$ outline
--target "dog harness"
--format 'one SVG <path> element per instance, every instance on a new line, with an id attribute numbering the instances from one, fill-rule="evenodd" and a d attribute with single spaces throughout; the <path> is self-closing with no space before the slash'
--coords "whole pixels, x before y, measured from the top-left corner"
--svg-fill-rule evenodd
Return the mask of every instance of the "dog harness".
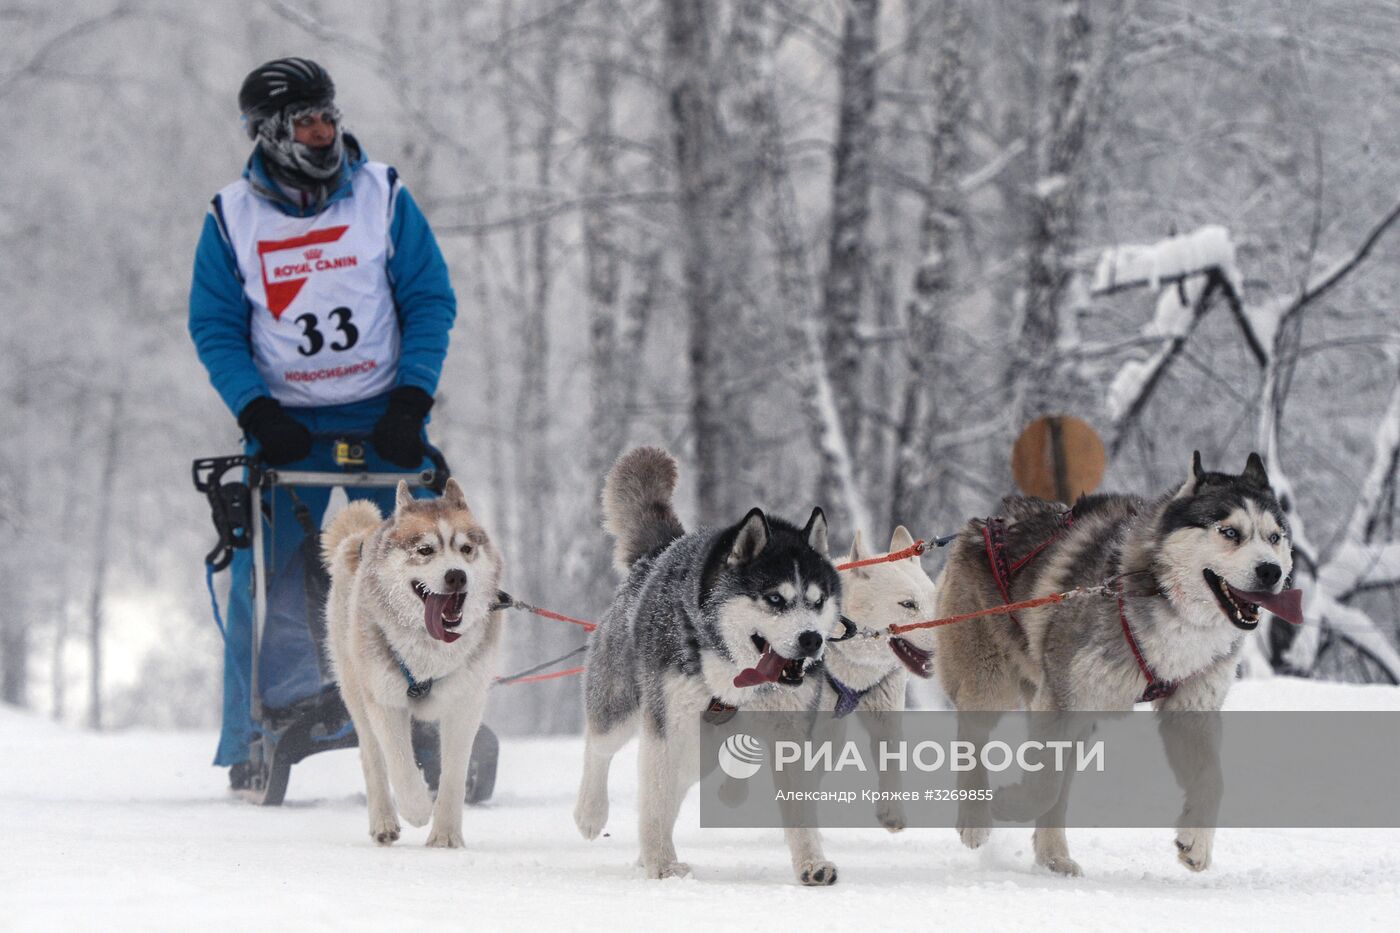
<path id="1" fill-rule="evenodd" d="M 1072 527 L 1074 519 L 1074 508 L 1061 513 L 1058 529 L 1052 536 L 1039 544 L 1023 557 L 1013 563 L 1007 560 L 1005 540 L 1006 523 L 1003 517 L 990 517 L 985 520 L 983 531 L 985 547 L 993 577 L 1005 602 L 1011 604 L 1011 582 L 1014 575 Z M 1120 623 L 1125 639 L 1140 670 L 1147 683 L 1143 693 L 1136 702 L 1151 702 L 1173 696 L 1178 686 L 1178 682 L 1159 679 L 1147 663 L 1127 620 L 1122 581 L 1115 589 Z M 1020 625 L 1014 614 L 1008 613 L 1014 624 Z"/>
<path id="2" fill-rule="evenodd" d="M 1161 680 L 1154 673 L 1145 660 L 1134 636 L 1126 616 L 1123 586 L 1120 580 L 1116 594 L 1120 622 L 1126 641 L 1147 684 L 1142 694 L 1136 702 L 1149 702 L 1170 697 L 1174 694 L 1178 686 L 1178 682 Z"/>
<path id="3" fill-rule="evenodd" d="M 1011 595 L 1011 584 L 1013 576 L 1040 554 L 1044 549 L 1064 535 L 1072 527 L 1074 520 L 1074 508 L 1072 507 L 1059 515 L 1057 531 L 1014 563 L 1008 560 L 1006 552 L 1006 520 L 1002 517 L 996 516 L 985 518 L 983 530 L 984 544 L 993 577 L 1004 601 L 1009 604 L 1013 601 Z M 1008 613 L 1012 621 L 1019 627 L 1020 623 L 1014 614 Z"/>
<path id="4" fill-rule="evenodd" d="M 855 711 L 860 701 L 873 689 L 873 685 L 861 690 L 856 690 L 844 684 L 831 673 L 829 669 L 825 669 L 826 680 L 838 696 L 834 712 L 834 717 L 840 719 Z"/>

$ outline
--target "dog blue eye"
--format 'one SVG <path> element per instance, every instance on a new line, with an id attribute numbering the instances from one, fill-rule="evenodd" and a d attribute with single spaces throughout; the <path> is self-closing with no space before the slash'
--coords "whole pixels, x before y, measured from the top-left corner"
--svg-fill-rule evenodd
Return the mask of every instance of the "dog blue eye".
<path id="1" fill-rule="evenodd" d="M 765 598 L 766 602 L 771 606 L 778 608 L 782 607 L 785 603 L 785 601 L 781 595 L 776 593 L 769 593 Z"/>
<path id="2" fill-rule="evenodd" d="M 1271 534 L 1268 540 L 1271 545 L 1277 545 L 1281 540 L 1281 535 L 1276 532 Z"/>
<path id="3" fill-rule="evenodd" d="M 903 608 L 911 611 L 918 609 L 917 604 L 914 600 L 906 599 L 898 604 Z"/>
<path id="4" fill-rule="evenodd" d="M 1220 533 L 1229 540 L 1238 540 L 1239 534 L 1237 530 L 1231 527 L 1220 527 Z"/>

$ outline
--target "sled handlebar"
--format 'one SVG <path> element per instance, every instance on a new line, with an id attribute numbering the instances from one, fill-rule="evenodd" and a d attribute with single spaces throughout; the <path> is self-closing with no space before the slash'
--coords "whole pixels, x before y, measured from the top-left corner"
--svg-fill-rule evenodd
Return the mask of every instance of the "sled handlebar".
<path id="1" fill-rule="evenodd" d="M 435 445 L 425 442 L 425 456 L 433 466 L 415 472 L 282 470 L 265 464 L 260 456 L 255 456 L 248 462 L 256 485 L 267 487 L 280 485 L 299 486 L 392 487 L 403 481 L 441 493 L 451 473 L 444 455 Z M 345 465 L 363 464 L 363 447 L 369 442 L 369 434 L 337 432 L 312 432 L 313 442 L 337 444 L 337 461 Z"/>
<path id="2" fill-rule="evenodd" d="M 192 476 L 196 490 L 206 496 L 210 503 L 212 519 L 220 540 L 204 559 L 216 572 L 223 569 L 231 562 L 233 550 L 251 546 L 252 489 L 279 486 L 313 486 L 377 488 L 394 487 L 401 481 L 441 494 L 451 473 L 444 456 L 437 447 L 426 443 L 426 457 L 433 465 L 413 473 L 401 472 L 279 470 L 266 464 L 260 456 L 234 455 L 195 459 L 192 464 Z M 312 433 L 313 441 L 363 446 L 369 435 Z M 240 478 L 224 480 L 226 472 L 245 469 L 247 473 L 247 483 Z"/>

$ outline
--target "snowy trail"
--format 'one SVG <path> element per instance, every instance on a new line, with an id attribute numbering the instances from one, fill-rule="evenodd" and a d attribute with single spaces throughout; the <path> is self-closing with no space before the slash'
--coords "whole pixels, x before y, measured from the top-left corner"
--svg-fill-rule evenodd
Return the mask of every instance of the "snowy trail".
<path id="1" fill-rule="evenodd" d="M 1213 869 L 1193 876 L 1176 864 L 1169 830 L 1074 830 L 1069 839 L 1086 877 L 1062 880 L 1031 866 L 1029 830 L 998 830 L 983 851 L 967 852 L 949 830 L 829 832 L 827 850 L 842 872 L 833 889 L 803 889 L 793 881 L 779 833 L 765 830 L 701 830 L 693 793 L 678 822 L 677 850 L 696 869 L 694 878 L 652 883 L 636 870 L 635 745 L 616 761 L 610 836 L 589 844 L 578 837 L 570 819 L 582 745 L 578 739 L 504 739 L 495 799 L 465 814 L 466 851 L 425 850 L 426 829 L 408 829 L 400 845 L 380 850 L 369 842 L 356 752 L 318 755 L 294 769 L 286 806 L 262 810 L 226 796 L 223 772 L 206 765 L 215 740 L 210 733 L 129 733 L 94 736 L 7 711 L 0 713 L 0 815 L 6 830 L 0 865 L 0 929 L 241 929 L 245 930 L 474 929 L 751 929 L 756 925 L 845 931 L 864 927 L 968 929 L 1055 928 L 1349 929 L 1394 926 L 1400 915 L 1400 830 L 1222 830 Z M 1275 681 L 1243 684 L 1232 697 L 1233 708 L 1400 709 L 1400 690 Z"/>

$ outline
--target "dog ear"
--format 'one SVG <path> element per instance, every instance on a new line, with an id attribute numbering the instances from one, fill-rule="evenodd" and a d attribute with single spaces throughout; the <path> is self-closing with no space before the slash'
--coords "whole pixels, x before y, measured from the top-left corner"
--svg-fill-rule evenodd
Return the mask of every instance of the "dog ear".
<path id="1" fill-rule="evenodd" d="M 412 504 L 414 500 L 409 487 L 406 481 L 400 480 L 397 485 L 395 510 L 400 511 Z"/>
<path id="2" fill-rule="evenodd" d="M 863 543 L 861 530 L 857 529 L 853 538 L 848 561 L 854 563 L 865 559 L 871 555 L 866 551 Z M 856 576 L 864 577 L 868 575 L 868 568 L 852 568 L 849 572 Z"/>
<path id="3" fill-rule="evenodd" d="M 892 536 L 889 547 L 889 552 L 896 552 L 904 550 L 912 546 L 914 542 L 911 534 L 905 526 L 899 525 L 895 530 Z M 917 561 L 917 554 L 906 559 Z"/>
<path id="4" fill-rule="evenodd" d="M 1194 494 L 1201 479 L 1206 472 L 1203 468 L 1199 450 L 1194 450 L 1192 456 L 1189 478 L 1178 490 L 1173 497 L 1177 499 L 1186 497 Z"/>
<path id="5" fill-rule="evenodd" d="M 815 507 L 803 531 L 804 537 L 812 548 L 824 556 L 828 554 L 828 528 L 824 513 L 820 507 Z"/>
<path id="6" fill-rule="evenodd" d="M 758 556 L 767 545 L 770 535 L 770 530 L 766 517 L 760 508 L 753 508 L 742 522 L 730 551 L 727 561 L 730 566 L 735 566 L 752 560 Z"/>
<path id="7" fill-rule="evenodd" d="M 444 503 L 453 509 L 468 509 L 468 505 L 463 491 L 455 478 L 449 478 L 446 482 L 441 498 Z"/>
<path id="8" fill-rule="evenodd" d="M 1271 485 L 1262 459 L 1257 452 L 1251 452 L 1249 456 L 1241 478 L 1249 484 L 1266 488 Z"/>

